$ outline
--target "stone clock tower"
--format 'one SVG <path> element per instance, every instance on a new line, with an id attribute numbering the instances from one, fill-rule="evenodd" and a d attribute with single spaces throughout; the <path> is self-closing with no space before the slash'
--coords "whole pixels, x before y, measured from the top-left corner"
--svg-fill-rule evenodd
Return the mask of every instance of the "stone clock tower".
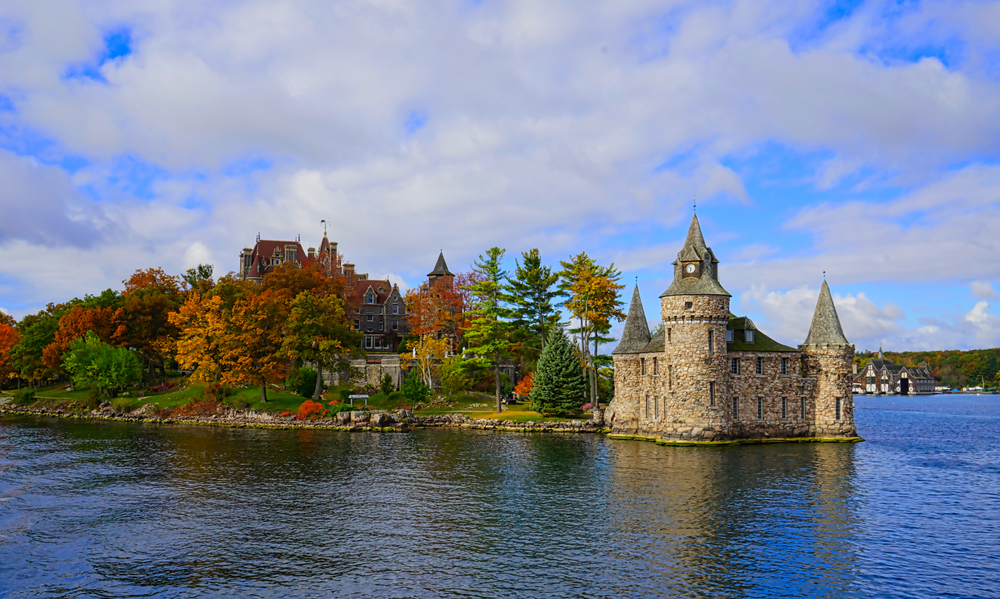
<path id="1" fill-rule="evenodd" d="M 692 219 L 685 243 L 674 262 L 674 281 L 660 297 L 664 336 L 663 361 L 671 377 L 664 389 L 664 415 L 674 421 L 664 423 L 667 427 L 682 430 L 688 427 L 697 435 L 696 429 L 715 431 L 717 435 L 724 436 L 728 428 L 727 399 L 729 395 L 727 345 L 726 330 L 730 315 L 729 307 L 731 295 L 718 282 L 718 260 L 704 240 L 696 214 Z"/>

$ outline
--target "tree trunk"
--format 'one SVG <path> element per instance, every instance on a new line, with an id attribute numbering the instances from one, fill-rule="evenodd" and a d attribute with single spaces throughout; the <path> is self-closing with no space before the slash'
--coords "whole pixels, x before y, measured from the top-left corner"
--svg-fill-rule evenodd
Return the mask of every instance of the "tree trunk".
<path id="1" fill-rule="evenodd" d="M 498 355 L 495 359 L 495 387 L 496 407 L 496 411 L 498 414 L 502 411 L 500 395 L 500 385 L 499 376 L 500 372 L 499 365 L 499 358 Z"/>
<path id="2" fill-rule="evenodd" d="M 592 402 L 595 409 L 599 409 L 600 396 L 599 393 L 599 377 L 597 369 L 596 360 L 598 353 L 599 343 L 598 341 L 599 333 L 595 335 L 594 343 L 593 366 L 594 370 L 593 397 L 594 401 Z"/>
<path id="3" fill-rule="evenodd" d="M 266 403 L 267 401 L 267 397 L 266 382 L 267 381 L 262 379 L 261 384 L 261 403 Z"/>
<path id="4" fill-rule="evenodd" d="M 322 381 L 322 376 L 323 372 L 322 365 L 318 363 L 317 366 L 317 371 L 316 384 L 314 390 L 313 397 L 314 401 L 318 402 L 321 401 Z"/>

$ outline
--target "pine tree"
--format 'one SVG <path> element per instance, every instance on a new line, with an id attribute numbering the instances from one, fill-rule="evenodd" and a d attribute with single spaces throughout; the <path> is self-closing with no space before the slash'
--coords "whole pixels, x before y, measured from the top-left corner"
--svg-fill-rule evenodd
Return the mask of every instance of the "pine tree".
<path id="1" fill-rule="evenodd" d="M 553 299 L 560 293 L 553 288 L 559 277 L 550 268 L 542 265 L 538 248 L 522 253 L 523 264 L 516 262 L 515 278 L 508 277 L 504 287 L 504 300 L 510 304 L 512 338 L 520 343 L 521 353 L 526 363 L 533 364 L 545 346 L 545 334 L 558 319 L 558 314 L 553 304 Z"/>
<path id="2" fill-rule="evenodd" d="M 470 322 L 464 337 L 470 346 L 465 350 L 465 356 L 475 356 L 468 359 L 467 363 L 475 366 L 493 369 L 496 383 L 496 412 L 501 413 L 499 361 L 508 353 L 508 311 L 503 305 L 501 285 L 506 275 L 500 264 L 506 250 L 494 247 L 487 251 L 487 259 L 480 255 L 479 260 L 474 262 L 474 277 L 477 282 L 464 288 L 472 295 L 471 309 L 469 310 Z"/>
<path id="3" fill-rule="evenodd" d="M 549 333 L 546 346 L 541 355 L 535 375 L 531 398 L 540 413 L 555 415 L 567 415 L 579 412 L 583 403 L 587 386 L 579 359 L 561 327 L 555 327 Z"/>

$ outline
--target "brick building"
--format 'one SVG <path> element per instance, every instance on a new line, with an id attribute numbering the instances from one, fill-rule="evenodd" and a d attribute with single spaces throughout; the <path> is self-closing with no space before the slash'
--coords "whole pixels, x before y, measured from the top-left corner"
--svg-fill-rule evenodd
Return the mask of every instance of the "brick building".
<path id="1" fill-rule="evenodd" d="M 620 343 L 613 353 L 615 369 L 615 396 L 604 415 L 613 432 L 676 440 L 713 441 L 747 438 L 856 437 L 851 382 L 854 348 L 844 336 L 827 282 L 823 282 L 808 337 L 797 349 L 781 344 L 762 333 L 749 318 L 732 316 L 729 309 L 731 295 L 718 282 L 719 261 L 705 242 L 696 215 L 674 265 L 674 281 L 660 297 L 663 328 L 651 336 L 636 286 Z"/>

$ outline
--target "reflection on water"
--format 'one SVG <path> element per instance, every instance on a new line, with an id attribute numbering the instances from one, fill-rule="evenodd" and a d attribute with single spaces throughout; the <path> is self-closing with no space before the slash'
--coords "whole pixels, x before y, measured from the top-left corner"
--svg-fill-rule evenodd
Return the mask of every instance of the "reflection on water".
<path id="1" fill-rule="evenodd" d="M 460 597 L 674 597 L 995 596 L 999 586 L 997 430 L 1000 417 L 996 404 L 887 403 L 879 399 L 857 398 L 859 428 L 869 441 L 862 444 L 793 444 L 707 449 L 675 448 L 586 436 L 431 430 L 404 435 L 297 430 L 275 431 L 81 422 L 0 416 L 0 597 L 233 596 Z"/>

